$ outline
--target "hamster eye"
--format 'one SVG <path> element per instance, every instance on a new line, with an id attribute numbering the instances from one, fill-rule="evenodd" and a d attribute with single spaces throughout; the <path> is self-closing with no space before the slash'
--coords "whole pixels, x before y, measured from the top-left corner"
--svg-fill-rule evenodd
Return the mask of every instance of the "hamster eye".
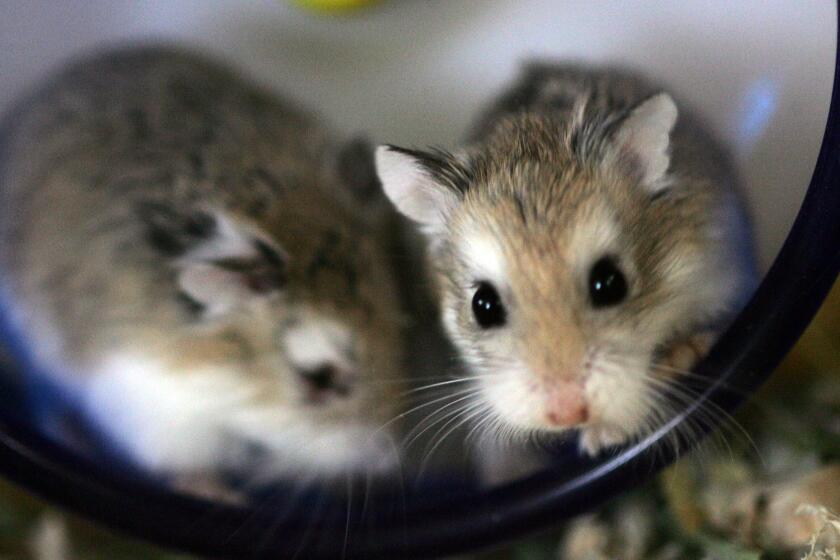
<path id="1" fill-rule="evenodd" d="M 626 279 L 616 262 L 611 257 L 603 257 L 592 266 L 589 276 L 589 294 L 594 307 L 606 307 L 616 305 L 625 299 L 628 289 Z"/>
<path id="2" fill-rule="evenodd" d="M 498 293 L 492 285 L 486 282 L 480 282 L 477 287 L 472 300 L 472 307 L 473 313 L 479 326 L 485 329 L 493 327 L 502 326 L 506 320 L 506 313 Z"/>

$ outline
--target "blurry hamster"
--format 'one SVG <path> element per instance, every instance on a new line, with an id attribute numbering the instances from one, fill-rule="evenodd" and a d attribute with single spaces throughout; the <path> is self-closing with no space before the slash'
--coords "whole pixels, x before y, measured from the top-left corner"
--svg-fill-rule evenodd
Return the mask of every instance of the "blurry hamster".
<path id="1" fill-rule="evenodd" d="M 227 69 L 193 54 L 160 46 L 118 50 L 81 61 L 56 76 L 8 116 L 0 150 L 0 266 L 9 308 L 50 378 L 68 394 L 91 423 L 134 462 L 158 474 L 197 476 L 218 468 L 256 470 L 255 476 L 343 474 L 348 471 L 383 471 L 395 462 L 394 449 L 379 427 L 394 415 L 393 404 L 401 368 L 401 314 L 385 253 L 385 201 L 376 178 L 371 147 L 357 139 L 339 147 L 313 116 L 248 84 Z M 259 450 L 260 465 L 245 465 L 243 449 Z"/>
<path id="2" fill-rule="evenodd" d="M 443 325 L 474 375 L 483 412 L 479 420 L 490 432 L 515 439 L 529 435 L 580 429 L 580 447 L 589 454 L 640 436 L 663 419 L 670 379 L 685 371 L 710 345 L 716 332 L 750 294 L 755 276 L 748 220 L 739 198 L 737 178 L 727 153 L 670 95 L 637 74 L 620 68 L 534 64 L 481 116 L 467 146 L 453 153 L 440 150 L 421 151 L 381 145 L 375 159 L 385 193 L 402 213 L 417 223 L 428 241 L 428 260 L 434 272 Z"/>

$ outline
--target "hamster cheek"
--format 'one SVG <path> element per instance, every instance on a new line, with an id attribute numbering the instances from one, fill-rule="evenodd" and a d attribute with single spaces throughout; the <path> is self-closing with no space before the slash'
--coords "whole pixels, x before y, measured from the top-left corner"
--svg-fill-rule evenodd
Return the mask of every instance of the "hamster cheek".
<path id="1" fill-rule="evenodd" d="M 484 399 L 486 413 L 495 415 L 512 429 L 525 431 L 546 428 L 543 412 L 542 402 L 545 398 L 538 384 L 528 382 L 529 374 L 525 368 L 510 368 L 502 371 L 497 371 L 481 377 L 479 381 L 480 387 L 479 398 Z"/>

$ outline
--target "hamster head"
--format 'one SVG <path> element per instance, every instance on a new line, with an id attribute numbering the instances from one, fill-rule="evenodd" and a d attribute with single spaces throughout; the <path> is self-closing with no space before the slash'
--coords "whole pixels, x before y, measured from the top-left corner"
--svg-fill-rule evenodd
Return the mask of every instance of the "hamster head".
<path id="1" fill-rule="evenodd" d="M 272 214 L 268 227 L 273 238 L 290 252 L 286 300 L 289 310 L 281 325 L 281 349 L 292 374 L 291 393 L 301 414 L 308 416 L 317 432 L 334 436 L 319 454 L 325 457 L 335 453 L 343 455 L 342 463 L 362 469 L 380 469 L 393 466 L 396 452 L 385 426 L 397 415 L 396 403 L 402 389 L 402 316 L 387 257 L 384 230 L 369 214 L 352 213 L 321 190 L 303 191 L 294 205 L 284 204 Z M 310 445 L 322 436 L 314 432 L 305 441 Z"/>
<path id="2" fill-rule="evenodd" d="M 359 208 L 342 203 L 323 185 L 314 184 L 288 192 L 258 223 L 224 210 L 207 209 L 181 220 L 181 229 L 161 225 L 164 220 L 153 220 L 156 244 L 178 250 L 175 266 L 183 313 L 191 318 L 183 339 L 173 338 L 168 355 L 173 357 L 177 371 L 217 371 L 219 383 L 207 386 L 206 400 L 192 394 L 192 402 L 209 404 L 220 431 L 236 434 L 253 443 L 264 465 L 247 465 L 263 477 L 284 473 L 299 475 L 342 475 L 349 471 L 383 472 L 396 464 L 396 450 L 383 426 L 393 418 L 402 374 L 401 347 L 402 318 L 386 253 L 384 225 Z"/>
<path id="3" fill-rule="evenodd" d="M 386 194 L 401 212 L 418 224 L 428 240 L 429 258 L 436 273 L 442 319 L 446 330 L 477 379 L 477 393 L 496 435 L 515 436 L 580 429 L 582 445 L 588 452 L 638 436 L 653 424 L 661 404 L 657 369 L 652 366 L 661 347 L 700 316 L 712 316 L 724 298 L 713 258 L 714 228 L 709 221 L 712 191 L 687 196 L 674 186 L 680 178 L 669 172 L 670 137 L 678 112 L 670 96 L 658 94 L 642 102 L 620 119 L 586 112 L 583 106 L 559 116 L 523 114 L 501 120 L 486 140 L 462 153 L 424 152 L 384 146 L 377 150 L 377 166 Z"/>

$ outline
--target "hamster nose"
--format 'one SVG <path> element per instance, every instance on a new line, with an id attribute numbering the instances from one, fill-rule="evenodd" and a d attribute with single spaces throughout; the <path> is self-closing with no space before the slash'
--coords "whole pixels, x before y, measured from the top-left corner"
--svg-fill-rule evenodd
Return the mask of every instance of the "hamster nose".
<path id="1" fill-rule="evenodd" d="M 588 412 L 586 404 L 583 403 L 571 409 L 557 410 L 551 410 L 546 413 L 546 418 L 551 425 L 566 427 L 582 424 L 588 419 Z"/>
<path id="2" fill-rule="evenodd" d="M 320 401 L 331 394 L 343 397 L 348 396 L 351 391 L 352 374 L 332 364 L 325 364 L 315 368 L 298 370 L 307 387 L 307 396 L 309 400 L 316 401 Z"/>
<path id="3" fill-rule="evenodd" d="M 553 393 L 546 404 L 545 419 L 551 426 L 569 427 L 585 423 L 589 417 L 589 410 L 581 385 L 573 382 L 564 382 L 555 387 Z"/>
<path id="4" fill-rule="evenodd" d="M 327 365 L 304 373 L 304 376 L 314 388 L 321 390 L 327 389 L 331 387 L 335 379 L 335 368 Z"/>

